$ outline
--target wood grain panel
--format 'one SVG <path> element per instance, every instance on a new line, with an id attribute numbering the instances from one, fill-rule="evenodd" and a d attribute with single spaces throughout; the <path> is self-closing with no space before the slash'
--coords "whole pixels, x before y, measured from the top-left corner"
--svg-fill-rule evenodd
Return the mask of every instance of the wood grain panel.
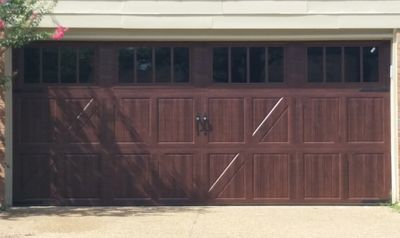
<path id="1" fill-rule="evenodd" d="M 59 123 L 63 125 L 63 135 L 61 135 L 61 139 L 66 141 L 68 143 L 98 143 L 100 140 L 102 130 L 100 124 L 101 122 L 100 107 L 96 100 L 92 98 L 86 99 L 67 99 L 58 101 L 59 105 L 58 105 L 62 115 L 61 116 Z"/>
<path id="2" fill-rule="evenodd" d="M 255 132 L 261 135 L 256 138 L 260 138 L 260 142 L 289 142 L 289 109 L 286 100 L 282 98 L 257 98 L 253 100 L 253 137 Z"/>
<path id="3" fill-rule="evenodd" d="M 139 200 L 148 199 L 154 197 L 154 192 L 152 189 L 150 182 L 151 170 L 149 161 L 151 156 L 147 154 L 133 154 L 131 155 L 119 155 L 114 159 L 113 168 L 113 178 L 112 176 L 114 186 L 113 189 L 114 190 L 113 197 L 115 199 L 134 199 Z"/>
<path id="4" fill-rule="evenodd" d="M 383 98 L 370 98 L 366 97 L 364 98 L 349 98 L 347 107 L 348 119 L 348 142 L 383 142 L 384 138 L 384 102 Z"/>
<path id="5" fill-rule="evenodd" d="M 290 175 L 289 158 L 290 158 L 288 154 L 253 154 L 253 161 L 254 171 L 253 173 L 254 199 L 289 199 L 290 189 Z"/>
<path id="6" fill-rule="evenodd" d="M 304 154 L 304 172 L 305 176 L 304 181 L 305 193 L 305 198 L 314 199 L 319 198 L 332 199 L 336 199 L 340 197 L 341 186 L 340 161 L 340 154 Z"/>
<path id="7" fill-rule="evenodd" d="M 208 98 L 208 111 L 209 119 L 211 126 L 211 130 L 208 135 L 208 141 L 212 143 L 215 142 L 219 143 L 238 142 L 244 142 L 244 100 L 241 98 Z"/>
<path id="8" fill-rule="evenodd" d="M 20 105 L 19 120 L 22 122 L 20 130 L 19 141 L 22 143 L 48 143 L 54 141 L 54 127 L 53 118 L 55 111 L 55 100 L 51 99 L 25 99 L 20 101 Z"/>
<path id="9" fill-rule="evenodd" d="M 354 154 L 348 159 L 349 181 L 349 198 L 358 198 L 360 199 L 377 198 L 384 196 L 385 186 L 385 181 L 384 154 Z"/>
<path id="10" fill-rule="evenodd" d="M 193 187 L 193 154 L 165 154 L 160 157 L 158 166 L 159 176 L 158 181 L 156 181 L 160 200 L 166 199 L 181 200 L 187 200 L 190 198 Z"/>
<path id="11" fill-rule="evenodd" d="M 244 169 L 243 160 L 240 154 L 208 154 L 208 160 L 209 182 L 208 191 L 211 197 L 217 199 L 245 199 L 246 186 L 245 181 L 245 173 Z"/>
<path id="12" fill-rule="evenodd" d="M 194 104 L 193 99 L 189 98 L 172 98 L 170 99 L 158 99 L 158 142 L 187 142 L 185 143 L 192 142 L 193 144 L 194 136 Z"/>
<path id="13" fill-rule="evenodd" d="M 149 140 L 150 132 L 150 99 L 138 99 L 124 98 L 120 100 L 120 107 L 116 108 L 115 115 L 115 137 L 117 142 L 144 142 Z"/>
<path id="14" fill-rule="evenodd" d="M 16 165 L 18 165 L 18 170 L 16 174 L 15 182 L 17 187 L 16 189 L 17 193 L 15 195 L 20 198 L 24 200 L 35 199 L 51 199 L 51 187 L 53 182 L 51 173 L 54 169 L 54 164 L 53 164 L 49 154 L 23 154 L 17 157 Z"/>
<path id="15" fill-rule="evenodd" d="M 303 126 L 304 130 L 304 134 L 303 138 L 304 142 L 308 143 L 323 142 L 329 142 L 331 143 L 338 142 L 339 138 L 340 126 L 340 104 L 338 98 L 309 98 L 304 101 L 303 116 L 304 114 L 304 124 Z"/>
<path id="16" fill-rule="evenodd" d="M 59 183 L 59 188 L 61 188 L 61 194 L 57 194 L 62 198 L 81 199 L 99 199 L 101 196 L 101 160 L 99 155 L 91 154 L 68 154 L 56 161 L 58 173 L 56 175 Z"/>

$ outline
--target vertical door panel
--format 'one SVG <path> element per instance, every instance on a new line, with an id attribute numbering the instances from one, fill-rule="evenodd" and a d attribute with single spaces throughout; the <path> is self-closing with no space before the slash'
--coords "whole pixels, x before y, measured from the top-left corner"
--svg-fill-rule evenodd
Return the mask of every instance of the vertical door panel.
<path id="1" fill-rule="evenodd" d="M 279 199 L 288 200 L 290 195 L 290 179 L 291 175 L 290 166 L 290 156 L 287 154 L 256 154 L 253 156 L 254 166 L 253 182 L 254 190 L 254 199 L 260 200 L 269 199 Z"/>
<path id="2" fill-rule="evenodd" d="M 157 187 L 159 195 L 159 200 L 191 200 L 191 194 L 193 189 L 194 169 L 193 165 L 196 158 L 193 154 L 164 154 L 160 156 L 158 164 L 158 172 Z"/>
<path id="3" fill-rule="evenodd" d="M 159 98 L 157 101 L 158 110 L 157 114 L 158 132 L 158 143 L 194 143 L 194 108 L 195 104 L 192 98 Z"/>
<path id="4" fill-rule="evenodd" d="M 154 171 L 152 171 L 152 165 L 150 161 L 151 159 L 149 154 L 126 154 L 114 157 L 114 168 L 112 176 L 114 186 L 113 187 L 113 200 L 128 201 L 126 200 L 135 201 L 146 200 L 154 198 L 155 193 L 152 189 L 151 184 L 151 178 L 154 174 Z"/>
<path id="5" fill-rule="evenodd" d="M 208 136 L 208 143 L 237 143 L 244 142 L 244 98 L 208 98 L 208 116 L 210 124 L 210 130 Z"/>
<path id="6" fill-rule="evenodd" d="M 121 98 L 119 102 L 119 107 L 114 108 L 115 112 L 115 127 L 114 129 L 116 142 L 129 143 L 149 143 L 149 138 L 151 134 L 150 127 L 151 124 L 150 109 L 151 100 L 148 98 Z"/>

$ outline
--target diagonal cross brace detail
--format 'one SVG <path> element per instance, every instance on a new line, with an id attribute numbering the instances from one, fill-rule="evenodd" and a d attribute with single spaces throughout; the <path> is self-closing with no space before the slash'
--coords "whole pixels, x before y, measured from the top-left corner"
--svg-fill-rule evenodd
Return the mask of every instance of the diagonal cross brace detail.
<path id="1" fill-rule="evenodd" d="M 237 159 L 239 157 L 240 153 L 237 153 L 230 163 L 228 165 L 221 174 L 212 185 L 209 190 L 208 192 L 211 192 L 221 179 L 226 173 L 229 169 L 234 163 Z"/>
<path id="2" fill-rule="evenodd" d="M 94 101 L 93 97 L 85 106 L 79 114 L 77 115 L 76 120 L 79 120 L 82 116 L 92 103 Z M 68 129 L 69 131 L 72 127 L 72 126 L 71 124 Z"/>
<path id="3" fill-rule="evenodd" d="M 253 133 L 252 136 L 256 136 L 255 135 L 260 129 L 263 125 L 268 119 L 272 114 L 274 111 L 279 105 L 284 98 L 282 96 L 280 99 L 274 106 L 271 110 L 266 116 L 256 129 Z"/>

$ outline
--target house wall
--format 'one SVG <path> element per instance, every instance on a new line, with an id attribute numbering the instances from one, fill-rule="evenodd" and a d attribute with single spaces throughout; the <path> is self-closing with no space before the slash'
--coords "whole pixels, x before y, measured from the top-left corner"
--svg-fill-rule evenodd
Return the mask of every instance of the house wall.
<path id="1" fill-rule="evenodd" d="M 42 26 L 49 27 L 59 23 L 75 28 L 106 28 L 129 29 L 327 29 L 382 28 L 389 29 L 398 27 L 400 23 L 400 0 L 366 0 L 362 1 L 344 0 L 232 0 L 204 0 L 200 1 L 186 0 L 107 0 L 59 0 L 53 18 L 48 18 L 44 21 Z"/>
<path id="2" fill-rule="evenodd" d="M 5 105 L 5 100 L 3 90 L 0 90 L 0 207 L 4 204 L 5 196 L 5 170 L 6 166 L 5 155 Z M 4 55 L 0 55 L 0 75 L 3 75 L 5 72 Z"/>
<path id="3" fill-rule="evenodd" d="M 395 193 L 393 197 L 394 197 L 393 202 L 400 202 L 400 175 L 399 177 L 400 165 L 399 161 L 400 149 L 399 139 L 400 135 L 400 129 L 399 125 L 400 121 L 400 82 L 399 84 L 400 76 L 400 30 L 394 31 L 393 44 L 392 48 L 393 52 L 392 64 L 393 66 L 392 71 L 392 80 L 391 84 L 392 88 L 391 92 L 392 114 L 392 122 L 391 126 L 392 136 L 392 151 L 392 183 L 397 183 L 392 185 L 392 193 Z M 397 167 L 397 171 L 393 170 L 393 169 Z"/>
<path id="4" fill-rule="evenodd" d="M 272 40 L 276 41 L 285 40 L 370 40 L 393 39 L 394 63 L 400 69 L 400 65 L 397 60 L 400 56 L 400 33 L 396 32 L 393 37 L 393 29 L 400 28 L 400 0 L 365 0 L 361 1 L 345 0 L 234 0 L 204 0 L 200 1 L 184 0 L 101 0 L 59 0 L 52 16 L 45 18 L 41 26 L 45 28 L 52 28 L 59 23 L 71 29 L 66 36 L 66 40 L 198 40 Z M 12 171 L 5 166 L 4 146 L 5 104 L 4 94 L 0 94 L 0 206 L 4 200 L 4 176 L 7 171 L 7 203 L 11 204 Z M 398 117 L 392 119 L 393 165 L 398 166 L 397 158 L 400 148 L 397 144 L 400 133 L 397 129 L 400 118 L 400 100 L 397 93 L 400 89 L 400 85 L 396 82 L 391 90 L 393 107 L 391 114 Z M 7 105 L 8 131 L 11 132 L 12 116 L 11 93 Z M 9 166 L 12 161 L 11 133 L 8 133 L 7 159 Z M 400 184 L 396 168 L 392 169 L 394 185 Z M 400 190 L 396 187 L 393 191 L 398 199 Z M 4 65 L 1 61 L 0 73 L 4 72 Z M 400 70 L 395 71 L 397 75 L 396 80 L 400 77 Z"/>

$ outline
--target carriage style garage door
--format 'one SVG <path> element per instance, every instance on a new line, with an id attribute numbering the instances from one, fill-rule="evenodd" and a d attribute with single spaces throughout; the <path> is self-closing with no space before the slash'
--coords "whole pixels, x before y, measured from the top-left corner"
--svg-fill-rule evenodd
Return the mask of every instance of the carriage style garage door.
<path id="1" fill-rule="evenodd" d="M 173 204 L 308 204 L 366 203 L 387 201 L 390 197 L 390 157 L 389 82 L 390 44 L 385 42 L 213 43 L 72 43 L 39 43 L 15 52 L 14 64 L 19 75 L 14 88 L 14 204 L 100 205 Z"/>

